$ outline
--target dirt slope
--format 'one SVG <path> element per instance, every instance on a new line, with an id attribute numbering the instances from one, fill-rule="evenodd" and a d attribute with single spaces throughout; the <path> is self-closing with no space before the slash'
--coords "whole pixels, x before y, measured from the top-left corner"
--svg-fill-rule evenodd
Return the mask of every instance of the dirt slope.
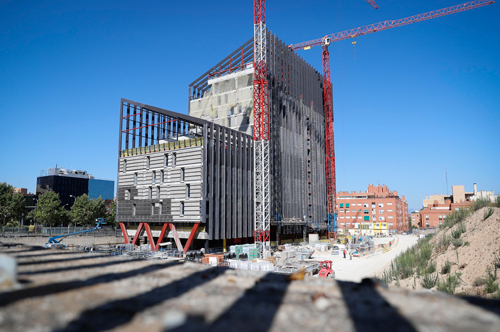
<path id="1" fill-rule="evenodd" d="M 494 270 L 495 255 L 500 258 L 499 247 L 500 249 L 500 208 L 493 208 L 495 213 L 483 221 L 486 208 L 482 208 L 464 220 L 466 228 L 466 232 L 461 235 L 464 245 L 457 248 L 451 243 L 446 249 L 441 245 L 443 236 L 451 236 L 452 231 L 457 230 L 458 224 L 449 229 L 445 229 L 438 232 L 430 242 L 434 245 L 434 249 L 431 260 L 437 262 L 437 269 L 440 280 L 445 277 L 441 272 L 442 266 L 448 261 L 452 263 L 451 274 L 455 275 L 456 272 L 461 273 L 461 278 L 463 282 L 455 289 L 455 294 L 460 294 L 478 296 L 489 296 L 483 292 L 484 286 L 474 286 L 474 281 L 479 278 L 487 278 L 487 268 Z M 422 289 L 419 278 L 414 277 L 400 281 L 400 286 L 405 288 L 416 289 Z M 497 280 L 498 284 L 500 277 L 500 269 Z"/>

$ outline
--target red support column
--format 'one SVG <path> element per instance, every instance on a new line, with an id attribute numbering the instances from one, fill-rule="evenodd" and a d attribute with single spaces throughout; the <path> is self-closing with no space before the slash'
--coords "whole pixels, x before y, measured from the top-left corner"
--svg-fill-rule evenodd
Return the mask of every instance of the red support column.
<path id="1" fill-rule="evenodd" d="M 148 223 L 144 223 L 144 227 L 146 231 L 148 239 L 150 243 L 151 249 L 152 250 L 154 251 L 156 246 L 152 234 L 150 227 Z"/>
<path id="2" fill-rule="evenodd" d="M 143 227 L 144 223 L 140 223 L 139 225 L 136 233 L 133 240 L 132 239 L 132 244 L 138 245 L 137 244 L 137 240 L 138 240 Z"/>
<path id="3" fill-rule="evenodd" d="M 129 244 L 130 242 L 130 240 L 128 236 L 126 227 L 125 226 L 121 221 L 119 224 L 122 231 L 123 236 L 124 238 L 124 242 L 125 240 L 124 244 Z"/>
<path id="4" fill-rule="evenodd" d="M 163 226 L 163 227 L 155 247 L 155 250 L 158 250 L 159 248 L 159 246 L 165 235 L 169 225 L 169 223 L 165 223 Z"/>
<path id="5" fill-rule="evenodd" d="M 196 234 L 198 228 L 200 224 L 199 222 L 194 224 L 192 230 L 188 239 L 185 246 L 184 247 L 184 254 L 186 254 L 189 249 L 190 245 Z"/>
<path id="6" fill-rule="evenodd" d="M 177 232 L 174 224 L 172 223 L 170 223 L 170 226 L 172 230 L 175 242 L 177 246 L 178 250 L 183 251 L 183 247 Z"/>

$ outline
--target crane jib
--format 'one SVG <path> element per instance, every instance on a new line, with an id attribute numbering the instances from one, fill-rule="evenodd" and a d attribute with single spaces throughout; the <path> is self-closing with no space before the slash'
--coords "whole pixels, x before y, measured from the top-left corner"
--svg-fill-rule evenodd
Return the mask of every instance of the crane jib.
<path id="1" fill-rule="evenodd" d="M 404 18 L 396 20 L 390 20 L 381 22 L 340 32 L 325 36 L 325 37 L 301 43 L 289 45 L 289 48 L 295 51 L 323 45 L 325 39 L 330 37 L 330 42 L 339 41 L 389 29 L 423 21 L 448 15 L 473 9 L 493 4 L 496 1 L 488 0 L 477 0 L 457 5 Z"/>

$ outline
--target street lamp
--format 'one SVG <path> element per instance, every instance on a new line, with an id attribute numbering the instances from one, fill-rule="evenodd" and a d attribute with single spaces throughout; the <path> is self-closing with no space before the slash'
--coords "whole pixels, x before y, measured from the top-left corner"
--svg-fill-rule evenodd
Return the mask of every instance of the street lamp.
<path id="1" fill-rule="evenodd" d="M 76 201 L 76 197 L 72 195 L 69 195 L 69 197 L 73 197 L 74 198 L 74 202 L 73 205 Z"/>

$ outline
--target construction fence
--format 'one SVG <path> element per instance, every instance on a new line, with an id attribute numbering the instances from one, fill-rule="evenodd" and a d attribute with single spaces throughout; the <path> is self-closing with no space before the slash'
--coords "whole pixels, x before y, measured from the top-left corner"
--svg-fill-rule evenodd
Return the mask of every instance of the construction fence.
<path id="1" fill-rule="evenodd" d="M 2 227 L 0 234 L 1 237 L 16 237 L 55 236 L 67 234 L 93 229 L 95 227 L 76 227 L 70 226 L 48 227 L 44 227 L 40 225 L 29 225 L 31 226 Z M 93 232 L 78 234 L 80 236 L 102 237 L 109 236 L 123 236 L 121 230 L 117 229 L 109 228 L 104 228 Z"/>

